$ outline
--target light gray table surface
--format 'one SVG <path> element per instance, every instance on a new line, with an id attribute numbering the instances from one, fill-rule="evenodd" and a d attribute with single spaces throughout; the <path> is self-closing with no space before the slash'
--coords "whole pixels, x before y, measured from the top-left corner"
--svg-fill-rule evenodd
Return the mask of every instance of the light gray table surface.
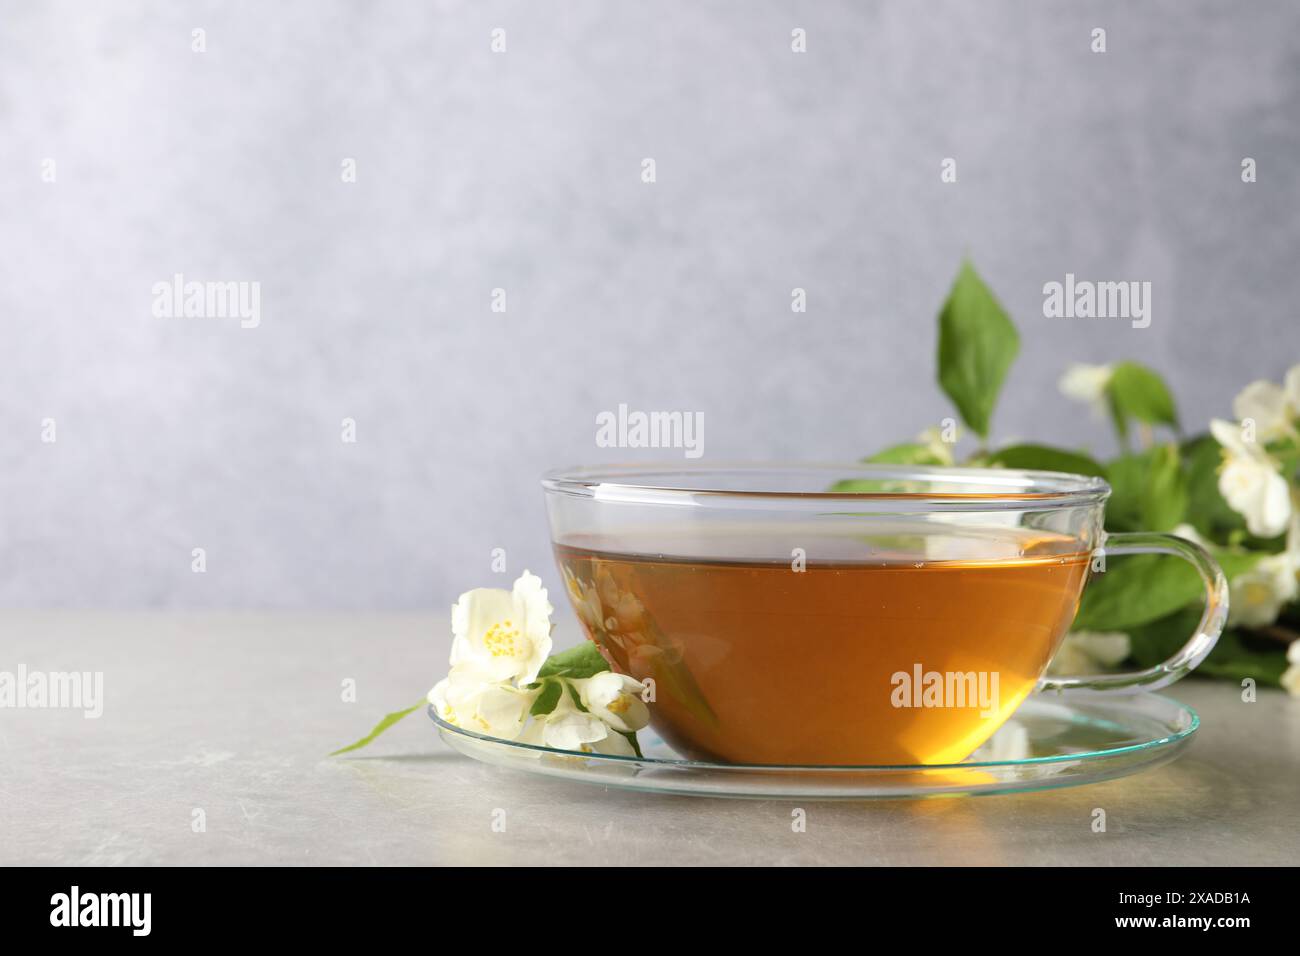
<path id="1" fill-rule="evenodd" d="M 481 765 L 445 747 L 422 712 L 413 714 L 368 749 L 345 759 L 324 754 L 362 734 L 384 713 L 416 702 L 444 670 L 448 643 L 445 616 L 166 613 L 6 612 L 0 616 L 0 670 L 103 671 L 104 712 L 98 720 L 68 710 L 0 709 L 0 864 L 142 864 L 666 864 L 1296 864 L 1300 858 L 1300 702 L 1273 690 L 1246 704 L 1233 684 L 1189 680 L 1171 693 L 1200 711 L 1204 725 L 1189 751 L 1176 761 L 1132 777 L 1090 786 L 1012 796 L 863 803 L 806 803 L 806 832 L 791 829 L 792 801 L 742 801 L 618 792 Z M 1090 825 L 1095 807 L 1106 809 L 1107 831 L 1095 834 Z M 342 700 L 343 681 L 356 681 L 356 702 Z M 504 809 L 504 833 L 491 824 Z M 206 826 L 195 832 L 197 809 Z"/>

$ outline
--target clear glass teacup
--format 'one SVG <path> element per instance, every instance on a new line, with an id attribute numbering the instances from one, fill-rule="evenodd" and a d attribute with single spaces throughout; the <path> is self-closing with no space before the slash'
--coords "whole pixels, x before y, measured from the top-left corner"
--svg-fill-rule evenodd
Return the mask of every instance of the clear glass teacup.
<path id="1" fill-rule="evenodd" d="M 555 552 L 572 607 L 613 668 L 650 684 L 652 726 L 681 753 L 701 759 L 780 765 L 884 765 L 958 762 L 985 742 L 1032 691 L 1128 692 L 1163 687 L 1191 671 L 1212 649 L 1227 616 L 1227 588 L 1221 571 L 1206 551 L 1189 541 L 1164 533 L 1104 534 L 1103 511 L 1110 487 L 1097 477 L 1004 469 L 954 469 L 883 465 L 674 465 L 577 467 L 550 472 L 543 479 Z M 1178 653 L 1157 666 L 1134 672 L 1068 677 L 1044 677 L 1072 621 L 1089 575 L 1104 572 L 1108 557 L 1142 553 L 1176 555 L 1192 564 L 1205 584 L 1206 606 L 1198 626 Z"/>

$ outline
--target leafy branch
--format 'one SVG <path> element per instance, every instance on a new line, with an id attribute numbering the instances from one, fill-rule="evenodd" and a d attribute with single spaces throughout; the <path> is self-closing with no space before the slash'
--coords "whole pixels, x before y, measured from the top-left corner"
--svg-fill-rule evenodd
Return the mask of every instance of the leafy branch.
<path id="1" fill-rule="evenodd" d="M 1097 369 L 1091 399 L 1109 415 L 1121 452 L 1103 463 L 1085 450 L 1037 442 L 991 447 L 992 419 L 1006 378 L 1020 351 L 1020 336 L 1012 320 L 970 262 L 964 261 L 938 316 L 937 381 L 963 423 L 978 439 L 978 447 L 962 460 L 955 454 L 956 429 L 946 429 L 938 442 L 932 436 L 891 446 L 863 460 L 870 462 L 927 465 L 956 464 L 1065 472 L 1106 478 L 1113 489 L 1105 517 L 1107 531 L 1191 529 L 1212 552 L 1230 579 L 1236 579 L 1285 546 L 1281 538 L 1261 539 L 1249 533 L 1245 521 L 1220 494 L 1218 474 L 1224 457 L 1220 444 L 1208 433 L 1184 436 L 1172 392 L 1157 372 L 1132 360 Z M 1199 612 L 1201 588 L 1193 570 L 1183 563 L 1151 556 L 1129 557 L 1123 573 L 1095 578 L 1086 590 L 1073 628 L 1127 633 L 1133 662 L 1144 666 L 1168 658 L 1185 640 Z M 1286 665 L 1284 645 L 1266 627 L 1229 627 L 1201 673 L 1277 684 Z M 1300 451 L 1295 440 L 1269 446 L 1288 477 L 1300 467 Z M 851 479 L 835 486 L 837 490 L 853 490 L 858 483 Z M 1282 615 L 1300 617 L 1294 603 Z M 1138 449 L 1131 447 L 1134 432 L 1140 437 Z"/>

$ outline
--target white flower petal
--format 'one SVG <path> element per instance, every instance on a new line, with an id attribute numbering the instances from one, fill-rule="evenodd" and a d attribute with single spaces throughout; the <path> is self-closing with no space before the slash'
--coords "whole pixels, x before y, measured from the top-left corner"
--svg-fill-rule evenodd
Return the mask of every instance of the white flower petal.
<path id="1" fill-rule="evenodd" d="M 630 757 L 635 756 L 635 751 L 628 739 L 619 733 L 614 732 L 591 744 L 591 749 L 599 753 Z"/>
<path id="2" fill-rule="evenodd" d="M 1290 489 L 1285 479 L 1270 467 L 1261 477 L 1262 487 L 1252 509 L 1244 513 L 1247 520 L 1247 526 L 1251 533 L 1264 538 L 1273 537 L 1280 534 L 1287 529 L 1291 515 Z"/>
<path id="3" fill-rule="evenodd" d="M 507 683 L 494 683 L 482 681 L 476 674 L 453 670 L 444 680 L 439 682 L 429 693 L 429 699 L 442 719 L 456 726 L 503 739 L 515 739 L 522 729 L 537 692 L 518 689 Z"/>
<path id="4" fill-rule="evenodd" d="M 484 682 L 515 681 L 520 684 L 531 683 L 551 650 L 550 615 L 553 610 L 539 579 L 525 571 L 511 590 L 480 588 L 462 594 L 452 611 L 453 639 L 450 661 L 452 669 L 475 674 Z"/>
<path id="5" fill-rule="evenodd" d="M 545 746 L 544 733 L 545 724 L 544 720 L 534 718 L 528 722 L 524 729 L 519 734 L 516 739 L 520 742 L 538 746 Z"/>
<path id="6" fill-rule="evenodd" d="M 1270 381 L 1258 380 L 1245 387 L 1234 399 L 1233 408 L 1235 417 L 1240 420 L 1252 419 L 1255 423 L 1256 433 L 1261 442 L 1266 442 L 1284 432 L 1287 418 L 1286 409 L 1286 395 L 1282 387 Z"/>
<path id="7" fill-rule="evenodd" d="M 554 610 L 548 599 L 546 590 L 538 577 L 525 570 L 514 584 L 512 595 L 517 615 L 522 619 L 521 632 L 527 643 L 529 650 L 523 661 L 523 669 L 517 676 L 520 683 L 530 683 L 535 680 L 540 668 L 550 654 L 553 644 L 551 633 L 552 628 L 550 617 Z"/>
<path id="8" fill-rule="evenodd" d="M 1283 389 L 1289 417 L 1293 419 L 1300 416 L 1300 364 L 1296 364 L 1286 373 L 1283 384 Z"/>
<path id="9" fill-rule="evenodd" d="M 1248 530 L 1254 535 L 1267 538 L 1280 534 L 1287 528 L 1291 515 L 1290 489 L 1285 479 L 1278 472 L 1276 466 L 1270 458 L 1236 454 L 1229 450 L 1229 456 L 1219 475 L 1218 488 L 1227 503 L 1245 518 Z"/>
<path id="10" fill-rule="evenodd" d="M 1274 622 L 1283 606 L 1297 597 L 1296 562 L 1291 555 L 1283 553 L 1266 557 L 1260 560 L 1249 570 L 1239 575 L 1230 582 L 1230 620 L 1233 625 L 1248 627 L 1264 627 Z"/>
<path id="11" fill-rule="evenodd" d="M 635 732 L 645 727 L 649 721 L 649 711 L 641 697 L 645 690 L 645 685 L 631 677 L 606 670 L 587 679 L 572 680 L 585 707 L 615 730 L 625 732 Z"/>
<path id="12" fill-rule="evenodd" d="M 1259 450 L 1256 443 L 1246 443 L 1243 437 L 1240 424 L 1215 418 L 1210 421 L 1209 425 L 1210 431 L 1215 439 L 1231 457 L 1258 457 Z"/>
<path id="13" fill-rule="evenodd" d="M 1059 382 L 1060 391 L 1068 398 L 1095 405 L 1102 401 L 1113 373 L 1111 365 L 1092 365 L 1080 363 L 1074 363 L 1069 366 Z"/>
<path id="14" fill-rule="evenodd" d="M 515 670 L 510 659 L 492 653 L 484 639 L 493 623 L 512 619 L 513 605 L 510 593 L 501 589 L 479 588 L 463 593 L 452 611 L 453 640 L 449 663 L 453 670 L 473 671 L 479 673 L 484 680 L 508 680 Z"/>
<path id="15" fill-rule="evenodd" d="M 535 696 L 532 692 L 522 691 L 508 685 L 488 685 L 478 697 L 475 717 L 482 732 L 507 739 L 515 739 L 522 730 Z"/>
<path id="16" fill-rule="evenodd" d="M 447 721 L 447 705 L 446 698 L 447 690 L 450 684 L 450 678 L 445 678 L 436 684 L 429 692 L 427 696 L 428 702 L 433 705 L 439 716 Z"/>
<path id="17" fill-rule="evenodd" d="M 560 713 L 559 708 L 545 720 L 543 736 L 547 746 L 564 750 L 583 751 L 585 745 L 603 740 L 610 732 L 608 727 L 596 716 L 575 710 Z"/>

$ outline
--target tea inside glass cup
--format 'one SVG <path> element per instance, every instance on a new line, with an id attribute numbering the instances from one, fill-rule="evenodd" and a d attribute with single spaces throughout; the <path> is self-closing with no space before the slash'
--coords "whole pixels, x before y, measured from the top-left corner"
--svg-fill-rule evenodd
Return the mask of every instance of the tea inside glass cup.
<path id="1" fill-rule="evenodd" d="M 650 684 L 652 725 L 678 752 L 695 759 L 769 765 L 905 765 L 958 763 L 984 743 L 1038 685 L 1074 618 L 1101 535 L 1102 508 L 1108 488 L 1098 479 L 1030 472 L 849 467 L 855 493 L 833 494 L 835 466 L 738 466 L 727 469 L 581 469 L 548 476 L 547 489 L 555 552 L 569 598 L 589 638 L 598 644 L 612 668 Z"/>

